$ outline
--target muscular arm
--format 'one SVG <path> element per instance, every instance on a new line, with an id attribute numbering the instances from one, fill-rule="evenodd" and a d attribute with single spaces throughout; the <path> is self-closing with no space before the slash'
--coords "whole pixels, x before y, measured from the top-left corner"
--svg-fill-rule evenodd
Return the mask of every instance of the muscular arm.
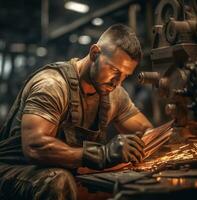
<path id="1" fill-rule="evenodd" d="M 153 127 L 151 123 L 143 114 L 143 113 L 140 112 L 135 115 L 122 122 L 123 123 L 116 124 L 116 127 L 120 133 L 133 133 L 138 131 L 145 132 L 146 129 L 151 128 Z"/>
<path id="2" fill-rule="evenodd" d="M 60 140 L 55 138 L 57 130 L 57 126 L 45 119 L 37 115 L 31 114 L 24 114 L 22 118 L 22 145 L 24 154 L 29 161 L 33 163 L 44 165 L 51 165 L 72 168 L 76 168 L 80 166 L 82 157 L 83 149 L 81 148 L 73 148 L 66 144 Z"/>

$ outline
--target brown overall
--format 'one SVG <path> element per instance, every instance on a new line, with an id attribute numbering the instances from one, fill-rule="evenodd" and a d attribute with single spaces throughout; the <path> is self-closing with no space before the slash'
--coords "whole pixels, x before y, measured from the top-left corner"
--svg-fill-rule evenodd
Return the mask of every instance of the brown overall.
<path id="1" fill-rule="evenodd" d="M 0 199 L 37 200 L 54 200 L 77 199 L 76 184 L 72 173 L 66 169 L 44 166 L 30 165 L 25 158 L 22 151 L 20 129 L 16 135 L 10 134 L 10 126 L 14 127 L 14 119 L 20 107 L 21 95 L 24 87 L 23 87 L 9 113 L 7 120 L 2 128 L 0 132 Z M 61 139 L 71 146 L 82 146 L 84 140 L 104 142 L 105 138 L 105 130 L 107 126 L 107 114 L 110 108 L 108 95 L 100 99 L 100 107 L 95 125 L 93 130 L 84 129 L 82 126 L 83 122 L 83 112 L 84 112 L 80 95 L 79 81 L 74 67 L 68 62 L 63 62 L 61 63 L 56 63 L 45 66 L 37 71 L 28 78 L 25 85 L 34 75 L 42 70 L 50 68 L 58 70 L 66 82 L 69 86 L 69 106 L 64 118 L 61 122 L 58 131 L 57 138 Z"/>

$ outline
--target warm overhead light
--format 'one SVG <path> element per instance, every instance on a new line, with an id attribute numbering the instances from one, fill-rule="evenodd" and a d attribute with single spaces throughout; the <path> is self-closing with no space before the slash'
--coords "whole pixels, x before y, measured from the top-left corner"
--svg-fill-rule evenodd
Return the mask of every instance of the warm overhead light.
<path id="1" fill-rule="evenodd" d="M 72 1 L 68 1 L 70 2 L 66 2 L 64 6 L 66 9 L 74 11 L 81 13 L 87 13 L 89 10 L 89 6 L 85 4 L 80 3 Z"/>
<path id="2" fill-rule="evenodd" d="M 91 41 L 91 37 L 87 35 L 83 35 L 78 38 L 78 42 L 83 45 L 86 45 L 90 43 Z"/>
<path id="3" fill-rule="evenodd" d="M 103 19 L 101 18 L 95 18 L 92 20 L 92 24 L 96 26 L 99 26 L 103 24 Z"/>

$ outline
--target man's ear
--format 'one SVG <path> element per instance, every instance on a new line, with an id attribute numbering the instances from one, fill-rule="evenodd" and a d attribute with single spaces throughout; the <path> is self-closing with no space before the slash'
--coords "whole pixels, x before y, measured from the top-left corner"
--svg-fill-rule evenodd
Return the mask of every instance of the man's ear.
<path id="1" fill-rule="evenodd" d="M 93 44 L 90 48 L 89 54 L 90 58 L 90 59 L 92 62 L 96 61 L 96 60 L 98 57 L 101 51 L 99 46 L 97 44 Z"/>

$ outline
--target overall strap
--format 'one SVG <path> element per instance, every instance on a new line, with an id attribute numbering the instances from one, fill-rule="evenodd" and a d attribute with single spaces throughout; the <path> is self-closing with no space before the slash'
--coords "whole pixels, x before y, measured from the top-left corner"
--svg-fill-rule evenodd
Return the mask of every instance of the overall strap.
<path id="1" fill-rule="evenodd" d="M 68 84 L 69 86 L 69 110 L 71 118 L 72 124 L 75 126 L 80 126 L 82 122 L 82 110 L 80 94 L 79 81 L 77 76 L 77 72 L 75 71 L 74 67 L 71 63 L 67 62 L 63 62 L 65 63 L 57 63 L 59 69 L 62 75 Z"/>
<path id="2" fill-rule="evenodd" d="M 100 104 L 99 119 L 99 127 L 101 131 L 104 131 L 107 127 L 109 122 L 108 121 L 109 117 L 110 105 L 109 95 L 104 95 L 106 96 L 102 96 L 100 100 Z"/>

